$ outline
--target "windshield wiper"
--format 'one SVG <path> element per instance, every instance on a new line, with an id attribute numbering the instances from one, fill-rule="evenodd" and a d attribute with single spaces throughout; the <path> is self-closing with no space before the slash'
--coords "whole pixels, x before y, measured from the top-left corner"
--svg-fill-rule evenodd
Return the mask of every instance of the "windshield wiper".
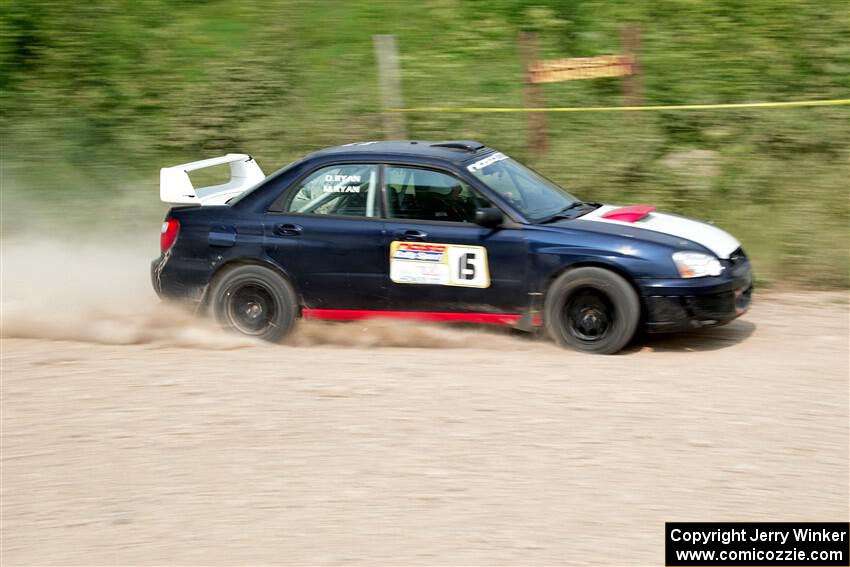
<path id="1" fill-rule="evenodd" d="M 575 201 L 556 213 L 545 218 L 539 222 L 542 224 L 561 219 L 565 219 L 576 218 L 565 213 L 569 211 L 581 207 L 587 206 L 592 208 L 591 210 L 598 208 L 602 204 L 598 203 L 579 201 Z"/>

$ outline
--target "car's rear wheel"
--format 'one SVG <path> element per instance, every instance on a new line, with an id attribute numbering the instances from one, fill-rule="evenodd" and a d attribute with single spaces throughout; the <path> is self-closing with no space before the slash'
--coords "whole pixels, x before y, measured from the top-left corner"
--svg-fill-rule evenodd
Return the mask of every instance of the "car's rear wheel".
<path id="1" fill-rule="evenodd" d="M 210 298 L 213 313 L 216 319 L 223 327 L 268 341 L 277 342 L 290 333 L 295 323 L 298 305 L 295 293 L 290 284 L 279 274 L 267 268 L 249 265 L 232 268 L 220 275 L 212 286 Z"/>
<path id="2" fill-rule="evenodd" d="M 582 267 L 565 272 L 554 281 L 547 292 L 544 307 L 544 321 L 548 333 L 560 345 L 591 353 L 610 354 L 620 351 L 634 336 L 640 317 L 640 302 L 632 286 L 621 276 L 609 270 L 595 267 Z"/>

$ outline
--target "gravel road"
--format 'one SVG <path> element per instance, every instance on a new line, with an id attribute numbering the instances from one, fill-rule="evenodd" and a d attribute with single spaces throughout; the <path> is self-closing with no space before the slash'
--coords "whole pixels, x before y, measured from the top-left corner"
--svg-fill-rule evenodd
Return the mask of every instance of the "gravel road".
<path id="1" fill-rule="evenodd" d="M 678 520 L 846 520 L 850 517 L 848 489 L 848 306 L 846 293 L 787 293 L 758 296 L 752 313 L 728 326 L 696 334 L 652 338 L 617 356 L 595 356 L 563 351 L 545 342 L 494 332 L 371 324 L 317 325 L 302 329 L 293 346 L 266 346 L 238 340 L 165 314 L 129 319 L 91 318 L 89 323 L 23 324 L 20 315 L 4 324 L 2 344 L 2 565 L 553 565 L 663 565 L 663 522 Z"/>

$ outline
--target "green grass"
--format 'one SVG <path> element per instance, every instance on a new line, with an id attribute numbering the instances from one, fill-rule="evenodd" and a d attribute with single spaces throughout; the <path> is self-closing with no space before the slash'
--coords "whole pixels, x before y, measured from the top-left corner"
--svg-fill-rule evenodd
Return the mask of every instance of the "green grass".
<path id="1" fill-rule="evenodd" d="M 543 0 L 532 3 L 510 0 L 351 1 L 245 2 L 162 0 L 43 3 L 9 0 L 0 18 L 0 70 L 4 233 L 18 230 L 28 222 L 20 207 L 63 222 L 155 224 L 164 207 L 157 200 L 158 168 L 231 151 L 251 152 L 267 172 L 322 146 L 383 137 L 372 34 L 396 33 L 401 53 L 404 103 L 408 106 L 522 106 L 517 42 L 519 31 L 537 31 L 542 58 L 618 53 L 623 23 L 640 25 L 643 101 L 645 105 L 850 98 L 850 28 L 847 2 L 680 0 L 647 3 Z M 520 114 L 414 114 L 406 116 L 409 136 L 422 139 L 477 138 L 524 160 L 585 198 L 617 203 L 646 203 L 716 223 L 739 237 L 752 256 L 760 284 L 788 283 L 824 287 L 848 287 L 849 107 L 546 115 L 550 149 L 541 157 L 526 151 L 525 117 Z M 545 84 L 545 100 L 552 106 L 617 106 L 623 102 L 618 78 Z"/>

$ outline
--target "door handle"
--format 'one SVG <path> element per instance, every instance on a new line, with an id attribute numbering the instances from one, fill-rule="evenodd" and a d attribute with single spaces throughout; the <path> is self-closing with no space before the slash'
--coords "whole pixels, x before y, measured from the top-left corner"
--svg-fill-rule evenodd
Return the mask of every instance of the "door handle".
<path id="1" fill-rule="evenodd" d="M 277 224 L 274 228 L 274 234 L 282 236 L 299 236 L 303 229 L 302 226 L 295 224 Z"/>
<path id="2" fill-rule="evenodd" d="M 412 229 L 402 230 L 396 232 L 394 235 L 404 241 L 424 241 L 428 236 L 426 232 Z"/>

